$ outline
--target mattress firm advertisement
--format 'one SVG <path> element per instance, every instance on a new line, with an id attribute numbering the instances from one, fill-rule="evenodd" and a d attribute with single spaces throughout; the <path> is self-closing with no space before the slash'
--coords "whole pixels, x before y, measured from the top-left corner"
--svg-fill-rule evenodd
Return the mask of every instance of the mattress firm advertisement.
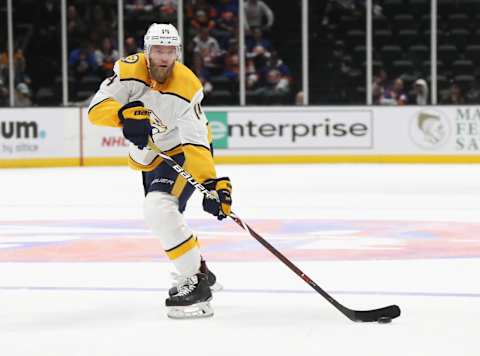
<path id="1" fill-rule="evenodd" d="M 0 109 L 0 167 L 10 166 L 10 163 L 18 162 L 23 165 L 34 166 L 41 162 L 46 165 L 51 165 L 53 161 L 60 162 L 65 165 L 78 165 L 80 156 L 79 116 L 78 109 L 33 108 Z"/>

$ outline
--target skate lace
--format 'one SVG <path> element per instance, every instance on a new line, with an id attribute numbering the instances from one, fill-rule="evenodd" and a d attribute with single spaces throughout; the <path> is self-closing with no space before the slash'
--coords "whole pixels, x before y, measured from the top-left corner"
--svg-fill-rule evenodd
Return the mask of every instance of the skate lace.
<path id="1" fill-rule="evenodd" d="M 191 293 L 196 287 L 197 282 L 191 277 L 189 278 L 184 278 L 185 280 L 180 286 L 180 284 L 177 286 L 178 290 L 177 296 L 185 296 Z"/>
<path id="2" fill-rule="evenodd" d="M 175 272 L 171 272 L 170 274 L 173 281 L 172 286 L 175 287 L 179 288 L 187 282 L 188 278 L 180 274 Z"/>

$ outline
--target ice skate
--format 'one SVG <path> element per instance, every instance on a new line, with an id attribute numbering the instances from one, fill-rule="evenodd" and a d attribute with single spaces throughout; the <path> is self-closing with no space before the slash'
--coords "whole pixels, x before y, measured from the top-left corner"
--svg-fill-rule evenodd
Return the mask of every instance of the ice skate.
<path id="1" fill-rule="evenodd" d="M 222 290 L 223 286 L 217 282 L 215 274 L 210 270 L 208 268 L 204 259 L 201 260 L 200 272 L 207 275 L 208 284 L 212 292 L 217 292 Z M 172 272 L 172 277 L 174 280 L 173 286 L 168 291 L 170 297 L 176 294 L 178 290 L 178 286 L 184 282 L 185 278 L 177 273 Z"/>
<path id="2" fill-rule="evenodd" d="M 207 276 L 203 273 L 197 273 L 197 274 L 185 279 L 182 284 L 179 284 L 177 288 L 177 293 L 166 299 L 165 303 L 168 310 L 167 316 L 174 319 L 186 319 L 201 318 L 213 316 L 213 310 L 211 307 L 209 302 L 212 298 L 211 290 L 208 284 Z"/>

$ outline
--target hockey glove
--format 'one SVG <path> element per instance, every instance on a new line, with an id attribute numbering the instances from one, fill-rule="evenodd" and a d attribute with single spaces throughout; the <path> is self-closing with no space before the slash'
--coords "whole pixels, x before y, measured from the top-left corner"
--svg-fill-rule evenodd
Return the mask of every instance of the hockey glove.
<path id="1" fill-rule="evenodd" d="M 136 145 L 139 149 L 143 149 L 148 144 L 148 138 L 151 134 L 152 127 L 149 118 L 150 112 L 141 101 L 135 101 L 128 103 L 119 109 L 118 114 L 120 120 L 123 126 L 123 133 L 124 137 Z"/>
<path id="2" fill-rule="evenodd" d="M 231 202 L 232 204 L 231 194 L 232 188 L 229 177 L 225 177 L 221 178 L 213 179 L 208 180 L 203 183 L 204 187 L 214 196 L 211 198 L 204 196 L 203 201 L 203 209 L 207 212 L 214 215 L 220 220 L 226 218 L 231 212 Z"/>

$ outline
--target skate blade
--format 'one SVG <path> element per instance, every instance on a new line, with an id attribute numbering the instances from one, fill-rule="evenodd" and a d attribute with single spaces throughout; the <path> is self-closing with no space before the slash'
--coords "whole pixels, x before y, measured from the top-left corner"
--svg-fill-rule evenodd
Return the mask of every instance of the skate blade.
<path id="1" fill-rule="evenodd" d="M 205 302 L 199 303 L 189 306 L 168 307 L 167 316 L 172 319 L 194 319 L 212 317 L 214 314 L 213 308 L 211 307 L 209 301 Z"/>
<path id="2" fill-rule="evenodd" d="M 219 284 L 221 283 L 215 282 L 215 284 L 210 287 L 211 291 L 214 292 L 218 292 L 224 290 L 223 285 Z"/>

